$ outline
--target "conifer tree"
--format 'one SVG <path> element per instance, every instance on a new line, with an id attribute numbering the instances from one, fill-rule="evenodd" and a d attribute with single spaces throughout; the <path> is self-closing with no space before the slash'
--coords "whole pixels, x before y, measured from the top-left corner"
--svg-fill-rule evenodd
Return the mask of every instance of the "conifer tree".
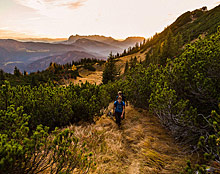
<path id="1" fill-rule="evenodd" d="M 123 53 L 125 56 L 127 54 L 127 50 L 125 49 Z"/>
<path id="2" fill-rule="evenodd" d="M 144 63 L 143 61 L 144 66 L 148 66 L 150 63 L 150 54 L 148 52 L 145 57 Z"/>
<path id="3" fill-rule="evenodd" d="M 19 69 L 15 66 L 14 71 L 14 75 L 18 77 L 22 74 L 21 73 Z"/>
<path id="4" fill-rule="evenodd" d="M 129 68 L 129 64 L 127 60 L 125 66 L 124 74 L 126 74 Z"/>
<path id="5" fill-rule="evenodd" d="M 182 36 L 182 34 L 178 33 L 175 39 L 176 48 L 176 52 L 178 55 L 180 51 L 183 46 L 184 42 Z"/>
<path id="6" fill-rule="evenodd" d="M 175 48 L 175 41 L 172 31 L 169 29 L 167 36 L 163 44 L 162 48 L 161 59 L 160 63 L 163 65 L 166 63 L 167 58 L 173 58 L 171 57 L 175 56 L 176 49 Z"/>
<path id="7" fill-rule="evenodd" d="M 1 81 L 5 80 L 5 78 L 4 71 L 2 70 L 0 70 L 0 80 L 3 80 Z"/>
<path id="8" fill-rule="evenodd" d="M 27 73 L 25 70 L 23 74 L 24 76 L 28 74 Z"/>
<path id="9" fill-rule="evenodd" d="M 133 58 L 131 58 L 130 63 L 130 69 L 136 68 L 135 67 L 137 63 L 137 57 L 136 56 Z"/>
<path id="10" fill-rule="evenodd" d="M 106 84 L 110 81 L 114 81 L 117 74 L 117 70 L 115 64 L 115 63 L 114 59 L 111 52 L 109 56 L 109 57 L 105 65 L 105 68 L 103 72 L 103 78 L 102 80 L 103 84 Z"/>

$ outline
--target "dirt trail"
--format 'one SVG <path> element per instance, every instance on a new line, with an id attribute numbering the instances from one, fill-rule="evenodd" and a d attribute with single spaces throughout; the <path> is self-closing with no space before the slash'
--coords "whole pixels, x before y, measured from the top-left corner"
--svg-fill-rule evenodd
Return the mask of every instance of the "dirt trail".
<path id="1" fill-rule="evenodd" d="M 170 137 L 168 132 L 161 125 L 156 117 L 149 115 L 147 111 L 139 109 L 136 109 L 131 106 L 126 108 L 126 118 L 123 122 L 122 131 L 122 135 L 126 148 L 128 151 L 128 169 L 125 173 L 131 174 L 146 173 L 158 173 L 162 174 L 169 173 L 179 173 L 181 169 L 185 164 L 186 160 L 190 157 L 183 152 L 183 147 L 177 146 L 172 137 Z"/>
<path id="2" fill-rule="evenodd" d="M 109 174 L 172 174 L 179 173 L 185 167 L 187 159 L 191 157 L 185 152 L 183 147 L 178 146 L 174 140 L 169 134 L 169 132 L 162 127 L 159 121 L 156 117 L 151 115 L 145 110 L 137 109 L 130 105 L 126 109 L 126 118 L 122 122 L 122 129 L 119 129 L 112 118 L 104 116 L 93 125 L 87 126 L 85 127 L 81 126 L 74 129 L 77 135 L 85 139 L 81 139 L 89 144 L 89 150 L 94 152 L 97 165 L 96 170 L 90 173 Z M 109 107 L 112 108 L 113 104 Z"/>

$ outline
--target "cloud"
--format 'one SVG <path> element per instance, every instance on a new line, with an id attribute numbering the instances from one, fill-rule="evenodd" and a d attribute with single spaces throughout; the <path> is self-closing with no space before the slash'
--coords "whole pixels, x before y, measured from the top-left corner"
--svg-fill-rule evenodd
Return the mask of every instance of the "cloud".
<path id="1" fill-rule="evenodd" d="M 65 4 L 69 7 L 67 8 L 76 9 L 84 5 L 84 2 L 87 0 L 79 0 L 75 2 L 72 2 Z"/>
<path id="2" fill-rule="evenodd" d="M 18 32 L 6 29 L 8 28 L 6 27 L 2 28 L 0 28 L 0 38 L 3 39 L 11 38 L 13 39 L 20 38 L 29 37 L 33 37 L 33 36 L 28 34 L 24 32 Z M 39 36 L 34 36 L 37 37 Z"/>
<path id="3" fill-rule="evenodd" d="M 16 0 L 17 2 L 18 3 L 24 6 L 37 10 L 48 10 L 56 8 L 67 8 L 65 7 L 72 9 L 76 9 L 84 5 L 84 2 L 88 1 L 86 0 Z"/>
<path id="4" fill-rule="evenodd" d="M 68 17 L 72 11 L 73 10 L 75 10 L 83 6 L 84 4 L 87 0 L 16 0 L 16 2 L 23 6 L 27 7 L 32 9 L 34 13 L 38 14 L 42 16 L 48 17 L 51 19 L 60 19 L 64 17 Z"/>

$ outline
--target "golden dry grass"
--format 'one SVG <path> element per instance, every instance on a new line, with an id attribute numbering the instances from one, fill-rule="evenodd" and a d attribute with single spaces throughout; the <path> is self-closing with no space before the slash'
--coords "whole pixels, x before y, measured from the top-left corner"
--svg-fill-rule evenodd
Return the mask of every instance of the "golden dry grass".
<path id="1" fill-rule="evenodd" d="M 90 71 L 83 68 L 80 68 L 79 71 L 79 75 L 82 77 L 77 77 L 77 79 L 72 79 L 67 81 L 66 84 L 67 85 L 71 82 L 75 84 L 79 84 L 84 83 L 87 81 L 92 84 L 96 84 L 98 85 L 102 83 L 102 76 L 104 68 L 104 65 L 100 66 L 96 64 L 96 65 L 92 66 L 96 68 L 96 71 Z M 138 61 L 143 60 L 141 61 L 145 60 L 145 53 L 147 52 L 141 53 L 140 52 L 130 55 L 118 58 L 116 64 L 117 69 L 123 74 L 124 72 L 125 65 L 126 61 L 130 61 L 131 58 L 136 56 Z"/>
<path id="2" fill-rule="evenodd" d="M 78 126 L 72 126 L 69 128 L 74 130 L 76 136 L 80 138 L 80 142 L 86 142 L 89 150 L 93 152 L 95 161 L 97 165 L 95 169 L 90 173 L 103 174 L 153 174 L 157 173 L 162 174 L 172 174 L 179 173 L 186 164 L 186 160 L 192 157 L 185 152 L 183 147 L 177 145 L 173 138 L 169 136 L 169 132 L 162 127 L 156 117 L 149 114 L 147 111 L 133 108 L 131 105 L 126 108 L 126 118 L 122 124 L 122 129 L 119 130 L 113 119 L 104 115 L 94 124 L 90 124 Z M 106 113 L 112 108 L 113 104 L 112 103 Z"/>
<path id="3" fill-rule="evenodd" d="M 124 72 L 126 61 L 128 61 L 128 63 L 133 56 L 133 59 L 136 55 L 138 61 L 141 61 L 139 60 L 143 61 L 145 60 L 145 56 L 146 52 L 142 53 L 139 52 L 131 55 L 130 55 L 118 58 L 119 59 L 115 59 L 117 60 L 116 65 L 117 69 L 121 72 L 122 75 Z"/>
<path id="4" fill-rule="evenodd" d="M 102 83 L 102 76 L 104 68 L 104 65 L 100 66 L 97 64 L 93 65 L 93 67 L 96 68 L 96 71 L 90 71 L 86 69 L 82 68 L 79 68 L 79 75 L 81 76 L 76 78 L 78 79 L 71 79 L 67 81 L 66 80 L 66 85 L 70 84 L 68 83 L 78 84 L 85 83 L 86 81 L 92 84 L 96 84 L 98 85 Z"/>

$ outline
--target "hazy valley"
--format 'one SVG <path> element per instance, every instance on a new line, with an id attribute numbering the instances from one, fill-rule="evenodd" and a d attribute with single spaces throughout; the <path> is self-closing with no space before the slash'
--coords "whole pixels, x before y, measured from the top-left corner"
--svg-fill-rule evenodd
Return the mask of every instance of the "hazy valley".
<path id="1" fill-rule="evenodd" d="M 123 41 L 119 41 L 109 37 L 99 36 L 72 36 L 66 41 L 50 43 L 38 42 L 20 42 L 15 40 L 9 39 L 0 39 L 0 68 L 7 72 L 13 72 L 14 67 L 16 66 L 22 71 L 34 72 L 39 70 L 43 70 L 49 66 L 50 62 L 54 62 L 64 64 L 72 61 L 76 61 L 85 58 L 96 58 L 106 60 L 111 51 L 114 54 L 119 53 L 131 46 L 133 46 L 138 42 L 142 42 L 145 38 L 138 37 L 134 37 L 128 38 Z"/>

